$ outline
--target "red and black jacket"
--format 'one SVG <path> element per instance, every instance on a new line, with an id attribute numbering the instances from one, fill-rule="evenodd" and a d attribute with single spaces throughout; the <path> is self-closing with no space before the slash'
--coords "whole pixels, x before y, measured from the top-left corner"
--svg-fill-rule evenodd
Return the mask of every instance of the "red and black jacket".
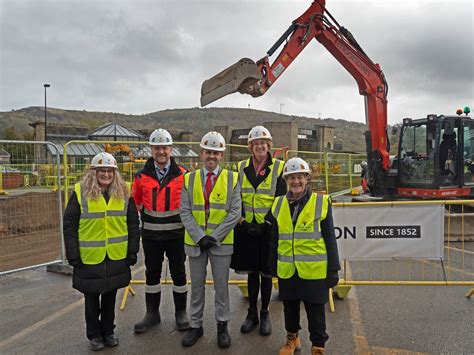
<path id="1" fill-rule="evenodd" d="M 157 176 L 153 157 L 149 158 L 145 164 L 144 168 L 136 174 L 132 188 L 133 197 L 137 206 L 141 206 L 141 233 L 143 238 L 159 240 L 166 240 L 184 238 L 184 227 L 181 221 L 180 214 L 180 198 L 184 177 L 184 175 L 187 171 L 184 167 L 177 165 L 172 156 L 169 170 L 160 184 Z"/>

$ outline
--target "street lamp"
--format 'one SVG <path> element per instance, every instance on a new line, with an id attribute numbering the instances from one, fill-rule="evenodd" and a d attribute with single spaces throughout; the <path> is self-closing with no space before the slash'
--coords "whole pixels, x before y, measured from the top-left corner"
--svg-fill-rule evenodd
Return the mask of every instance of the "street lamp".
<path id="1" fill-rule="evenodd" d="M 45 83 L 43 86 L 44 86 L 44 109 L 45 125 L 44 129 L 45 135 L 45 141 L 47 141 L 47 102 L 46 89 L 51 86 L 50 85 Z"/>

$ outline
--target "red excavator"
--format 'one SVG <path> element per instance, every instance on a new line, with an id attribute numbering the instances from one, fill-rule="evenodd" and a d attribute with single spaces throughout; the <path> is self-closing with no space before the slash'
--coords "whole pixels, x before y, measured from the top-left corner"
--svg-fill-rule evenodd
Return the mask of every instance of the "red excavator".
<path id="1" fill-rule="evenodd" d="M 256 62 L 248 58 L 244 58 L 203 83 L 201 90 L 201 107 L 227 95 L 236 92 L 258 97 L 266 93 L 309 43 L 314 39 L 321 43 L 354 78 L 358 84 L 359 93 L 365 97 L 366 123 L 368 128 L 365 134 L 367 152 L 368 186 L 371 196 L 384 197 L 397 195 L 402 196 L 438 198 L 455 197 L 474 197 L 474 122 L 468 115 L 471 110 L 467 107 L 459 112 L 458 116 L 430 115 L 421 119 L 404 118 L 400 128 L 400 139 L 398 156 L 393 159 L 389 156 L 390 145 L 387 132 L 387 103 L 388 85 L 379 64 L 373 62 L 365 53 L 349 30 L 341 26 L 337 22 L 325 7 L 325 0 L 313 1 L 309 8 L 299 17 L 295 19 L 287 30 L 268 51 L 266 56 Z M 283 45 L 282 49 L 274 61 L 270 63 L 270 57 Z"/>

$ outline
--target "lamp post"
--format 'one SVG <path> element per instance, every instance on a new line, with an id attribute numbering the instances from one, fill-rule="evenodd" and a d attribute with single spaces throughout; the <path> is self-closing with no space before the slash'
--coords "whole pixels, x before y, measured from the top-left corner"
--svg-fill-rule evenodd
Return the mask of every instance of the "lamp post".
<path id="1" fill-rule="evenodd" d="M 44 109 L 45 125 L 44 129 L 45 135 L 45 141 L 47 141 L 47 97 L 46 92 L 48 87 L 50 87 L 50 84 L 45 83 L 43 86 L 44 86 Z"/>

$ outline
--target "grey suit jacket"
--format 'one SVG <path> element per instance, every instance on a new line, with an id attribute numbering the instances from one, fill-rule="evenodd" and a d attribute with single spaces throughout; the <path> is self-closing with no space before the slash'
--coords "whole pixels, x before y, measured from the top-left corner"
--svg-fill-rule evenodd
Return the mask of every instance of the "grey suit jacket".
<path id="1" fill-rule="evenodd" d="M 231 206 L 226 217 L 222 223 L 212 232 L 211 236 L 217 240 L 219 245 L 210 249 L 209 252 L 214 255 L 231 255 L 233 252 L 233 245 L 222 245 L 220 244 L 230 231 L 233 229 L 240 219 L 241 215 L 241 200 L 240 185 L 238 182 L 232 193 Z M 206 235 L 205 231 L 196 222 L 192 214 L 189 193 L 183 181 L 183 187 L 181 193 L 181 214 L 181 220 L 186 230 L 196 244 Z M 199 246 L 193 246 L 185 245 L 185 254 L 191 257 L 198 257 L 201 253 Z M 201 174 L 202 188 L 203 192 L 205 188 L 205 180 L 203 171 L 200 169 L 195 172 Z M 221 168 L 219 171 L 219 175 L 222 170 Z"/>

